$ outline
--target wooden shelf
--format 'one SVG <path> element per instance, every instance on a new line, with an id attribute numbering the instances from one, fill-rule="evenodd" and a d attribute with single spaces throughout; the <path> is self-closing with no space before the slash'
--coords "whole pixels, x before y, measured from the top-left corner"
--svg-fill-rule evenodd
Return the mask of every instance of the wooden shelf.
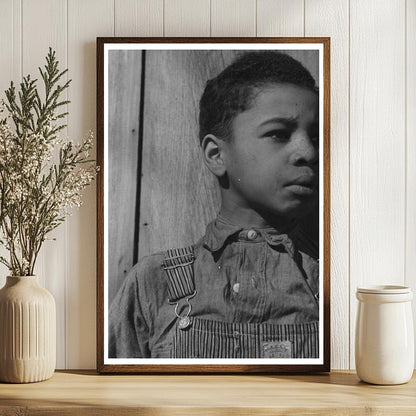
<path id="1" fill-rule="evenodd" d="M 252 376 L 188 375 L 184 376 L 170 375 L 98 375 L 93 371 L 57 371 L 51 379 L 41 383 L 25 384 L 0 384 L 0 415 L 97 415 L 182 415 L 299 415 L 360 415 L 364 414 L 391 415 L 416 415 L 416 373 L 408 384 L 395 386 L 378 386 L 361 383 L 354 372 L 334 372 L 330 374 L 310 375 L 266 375 Z"/>

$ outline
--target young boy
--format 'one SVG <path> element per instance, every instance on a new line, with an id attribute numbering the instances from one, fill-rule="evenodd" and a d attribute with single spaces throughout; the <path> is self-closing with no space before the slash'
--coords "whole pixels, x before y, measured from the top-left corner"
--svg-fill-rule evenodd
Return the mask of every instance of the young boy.
<path id="1" fill-rule="evenodd" d="M 205 163 L 219 181 L 222 201 L 218 217 L 208 225 L 205 236 L 193 246 L 156 254 L 142 259 L 132 270 L 112 303 L 109 313 L 109 358 L 314 358 L 319 356 L 319 284 L 318 247 L 298 226 L 299 220 L 316 207 L 318 194 L 319 136 L 318 92 L 313 77 L 299 62 L 287 55 L 272 51 L 244 53 L 217 76 L 207 83 L 200 102 L 200 139 Z"/>

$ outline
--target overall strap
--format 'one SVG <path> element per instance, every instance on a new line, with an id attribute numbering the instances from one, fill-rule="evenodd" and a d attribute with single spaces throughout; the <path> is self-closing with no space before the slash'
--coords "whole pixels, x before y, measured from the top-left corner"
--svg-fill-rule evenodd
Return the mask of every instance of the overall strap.
<path id="1" fill-rule="evenodd" d="M 195 295 L 194 272 L 193 264 L 195 260 L 194 251 L 194 246 L 189 246 L 184 248 L 167 250 L 165 258 L 163 261 L 162 266 L 166 273 L 166 277 L 168 288 L 169 303 L 177 303 L 180 299 L 189 298 Z"/>
<path id="2" fill-rule="evenodd" d="M 162 268 L 166 271 L 165 275 L 168 288 L 168 302 L 173 305 L 175 305 L 175 314 L 179 320 L 178 326 L 181 330 L 185 330 L 192 325 L 191 319 L 189 317 L 192 307 L 189 301 L 192 298 L 196 295 L 194 280 L 194 271 L 193 264 L 195 260 L 193 245 L 179 249 L 171 249 L 167 251 L 166 256 L 162 263 Z M 187 309 L 184 315 L 178 312 L 179 303 L 182 299 L 186 299 Z"/>

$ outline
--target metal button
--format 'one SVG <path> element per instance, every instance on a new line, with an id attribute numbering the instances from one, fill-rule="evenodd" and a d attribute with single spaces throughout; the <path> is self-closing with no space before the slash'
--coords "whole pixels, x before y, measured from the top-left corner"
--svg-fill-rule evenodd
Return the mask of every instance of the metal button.
<path id="1" fill-rule="evenodd" d="M 250 240 L 254 240 L 257 236 L 257 232 L 254 230 L 249 230 L 247 233 L 247 238 Z"/>
<path id="2" fill-rule="evenodd" d="M 191 324 L 190 318 L 187 315 L 186 317 L 182 317 L 179 321 L 179 328 L 182 330 L 184 330 L 190 326 Z"/>
<path id="3" fill-rule="evenodd" d="M 240 285 L 239 283 L 235 283 L 233 286 L 233 290 L 236 294 L 237 292 L 238 294 Z"/>

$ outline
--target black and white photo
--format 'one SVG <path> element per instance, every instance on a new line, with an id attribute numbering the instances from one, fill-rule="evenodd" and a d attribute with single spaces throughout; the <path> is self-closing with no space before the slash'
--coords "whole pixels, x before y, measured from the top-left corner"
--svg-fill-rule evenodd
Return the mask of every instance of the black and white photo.
<path id="1" fill-rule="evenodd" d="M 329 368 L 329 100 L 328 39 L 221 40 L 134 39 L 98 39 L 98 118 L 100 175 L 98 225 L 98 346 L 100 371 L 251 371 L 310 371 Z"/>

